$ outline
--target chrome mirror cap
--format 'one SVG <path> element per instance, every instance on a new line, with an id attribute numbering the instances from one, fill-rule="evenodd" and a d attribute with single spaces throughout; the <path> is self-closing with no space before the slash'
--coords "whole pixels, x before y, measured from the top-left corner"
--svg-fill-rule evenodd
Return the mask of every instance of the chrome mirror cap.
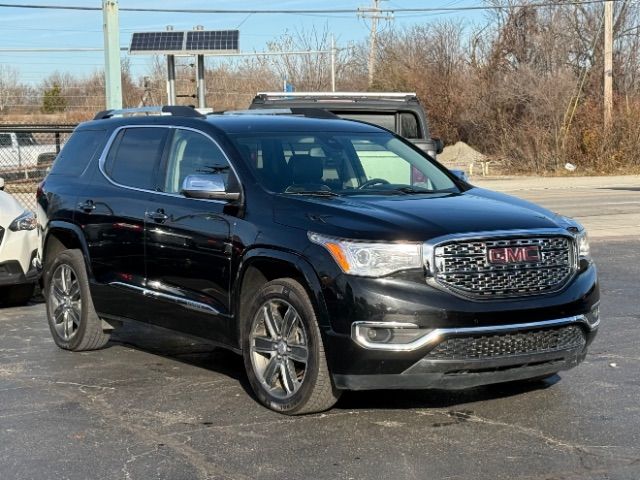
<path id="1" fill-rule="evenodd" d="M 240 198 L 240 193 L 227 192 L 225 183 L 226 175 L 218 174 L 208 174 L 206 175 L 190 175 L 185 178 L 182 186 L 181 193 L 187 197 L 201 199 L 224 200 L 236 200 Z"/>

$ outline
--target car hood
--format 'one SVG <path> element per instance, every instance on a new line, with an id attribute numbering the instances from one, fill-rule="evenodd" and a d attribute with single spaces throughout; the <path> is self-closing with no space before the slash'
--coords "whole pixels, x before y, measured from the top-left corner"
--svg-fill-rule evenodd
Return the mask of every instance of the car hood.
<path id="1" fill-rule="evenodd" d="M 462 193 L 427 195 L 408 195 L 376 196 L 372 195 L 328 197 L 277 195 L 274 204 L 274 221 L 279 224 L 339 237 L 378 240 L 398 240 L 421 241 L 448 234 L 508 230 L 566 228 L 572 225 L 563 217 L 529 202 L 503 194 L 478 188 L 473 188 Z"/>
<path id="2" fill-rule="evenodd" d="M 13 197 L 6 192 L 0 191 L 0 225 L 4 228 L 8 228 L 12 221 L 25 211 L 24 207 Z"/>

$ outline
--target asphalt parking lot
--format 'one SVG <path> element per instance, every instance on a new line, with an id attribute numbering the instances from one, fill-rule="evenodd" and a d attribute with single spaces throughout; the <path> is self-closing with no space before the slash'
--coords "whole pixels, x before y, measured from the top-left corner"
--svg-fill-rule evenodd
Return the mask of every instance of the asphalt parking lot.
<path id="1" fill-rule="evenodd" d="M 57 349 L 50 337 L 42 303 L 34 302 L 26 307 L 0 310 L 0 479 L 304 479 L 581 479 L 640 479 L 640 338 L 638 300 L 640 289 L 640 220 L 640 179 L 635 177 L 603 187 L 601 182 L 584 186 L 498 180 L 480 183 L 540 202 L 561 213 L 575 215 L 593 230 L 592 249 L 601 274 L 603 325 L 586 361 L 577 368 L 538 386 L 494 386 L 453 393 L 442 391 L 393 391 L 345 393 L 335 408 L 325 414 L 288 418 L 264 409 L 252 398 L 240 358 L 202 343 L 158 329 L 130 325 L 118 331 L 104 350 L 86 353 L 71 353 Z"/>

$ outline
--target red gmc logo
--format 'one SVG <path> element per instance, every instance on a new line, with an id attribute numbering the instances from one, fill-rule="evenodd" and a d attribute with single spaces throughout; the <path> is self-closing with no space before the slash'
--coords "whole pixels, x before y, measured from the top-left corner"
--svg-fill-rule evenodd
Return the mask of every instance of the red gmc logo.
<path id="1" fill-rule="evenodd" d="M 501 247 L 488 249 L 488 259 L 489 263 L 498 264 L 525 263 L 538 263 L 541 259 L 540 250 L 538 246 L 530 245 L 531 246 L 508 247 Z"/>

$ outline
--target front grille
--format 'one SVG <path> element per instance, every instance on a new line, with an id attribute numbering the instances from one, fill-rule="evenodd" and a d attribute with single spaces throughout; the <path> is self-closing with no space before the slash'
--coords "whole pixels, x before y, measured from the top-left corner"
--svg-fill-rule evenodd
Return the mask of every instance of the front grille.
<path id="1" fill-rule="evenodd" d="M 444 286 L 454 289 L 464 295 L 482 298 L 492 298 L 522 296 L 548 293 L 560 289 L 570 279 L 575 267 L 572 240 L 568 237 L 556 236 L 552 237 L 518 238 L 481 240 L 452 241 L 435 247 L 435 269 L 434 276 L 437 282 Z M 501 264 L 489 263 L 487 254 L 489 249 L 500 247 L 525 247 L 538 246 L 540 250 L 540 260 L 534 263 L 517 263 Z"/>
<path id="2" fill-rule="evenodd" d="M 427 354 L 427 359 L 436 360 L 462 360 L 491 359 L 578 349 L 584 348 L 586 340 L 583 330 L 579 326 L 572 325 L 564 327 L 531 331 L 468 337 L 457 337 L 448 339 L 439 344 Z"/>

